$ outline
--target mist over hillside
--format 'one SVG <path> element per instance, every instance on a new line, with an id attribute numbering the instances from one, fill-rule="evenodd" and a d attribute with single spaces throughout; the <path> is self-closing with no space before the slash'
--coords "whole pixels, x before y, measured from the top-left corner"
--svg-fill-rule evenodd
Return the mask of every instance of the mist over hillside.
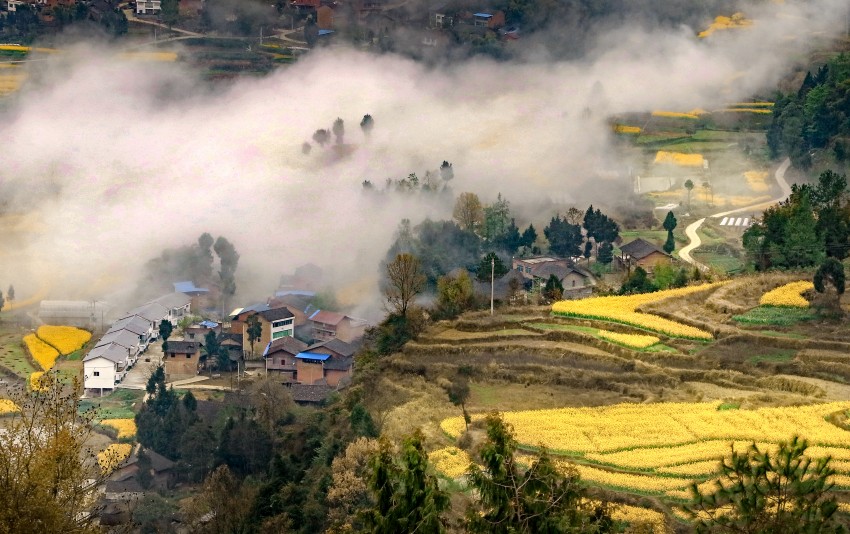
<path id="1" fill-rule="evenodd" d="M 177 64 L 152 64 L 126 61 L 102 44 L 78 43 L 64 53 L 28 63 L 29 82 L 5 104 L 0 123 L 0 183 L 6 213 L 28 213 L 24 227 L 5 235 L 0 280 L 34 288 L 49 278 L 53 298 L 122 298 L 132 289 L 144 262 L 166 248 L 193 242 L 202 231 L 229 237 L 242 255 L 237 282 L 243 299 L 263 295 L 275 286 L 280 275 L 307 261 L 322 265 L 339 284 L 375 289 L 378 265 L 401 218 L 448 217 L 452 206 L 404 196 L 385 197 L 379 204 L 364 200 L 360 184 L 434 171 L 444 159 L 454 164 L 453 192 L 472 191 L 491 202 L 499 191 L 517 206 L 554 198 L 564 201 L 597 201 L 621 191 L 625 183 L 613 177 L 625 169 L 612 150 L 608 117 L 619 112 L 718 106 L 758 93 L 769 94 L 791 64 L 811 47 L 811 36 L 837 35 L 842 29 L 843 0 L 820 0 L 803 4 L 760 4 L 747 13 L 757 23 L 745 30 L 720 32 L 709 39 L 696 39 L 694 27 L 665 28 L 644 24 L 622 24 L 596 36 L 587 54 L 573 61 L 550 61 L 545 53 L 520 63 L 476 59 L 433 68 L 396 55 L 375 55 L 337 46 L 313 51 L 293 66 L 259 79 L 242 79 L 225 87 L 212 88 Z M 329 127 L 338 116 L 346 122 L 343 143 L 301 152 L 315 130 Z M 367 138 L 357 125 L 367 112 L 375 118 L 375 128 Z M 377 296 L 363 296 L 364 307 L 378 308 Z"/>

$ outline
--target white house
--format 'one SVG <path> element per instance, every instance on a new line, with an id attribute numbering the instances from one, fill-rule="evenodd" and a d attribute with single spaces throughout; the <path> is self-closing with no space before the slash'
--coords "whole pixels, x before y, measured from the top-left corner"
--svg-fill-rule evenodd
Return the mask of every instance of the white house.
<path id="1" fill-rule="evenodd" d="M 136 14 L 156 14 L 160 13 L 161 9 L 161 0 L 137 0 L 136 5 Z"/>
<path id="2" fill-rule="evenodd" d="M 131 362 L 129 354 L 130 350 L 114 343 L 110 343 L 93 348 L 83 359 L 84 369 L 84 389 L 107 389 L 112 390 L 123 378 Z"/>

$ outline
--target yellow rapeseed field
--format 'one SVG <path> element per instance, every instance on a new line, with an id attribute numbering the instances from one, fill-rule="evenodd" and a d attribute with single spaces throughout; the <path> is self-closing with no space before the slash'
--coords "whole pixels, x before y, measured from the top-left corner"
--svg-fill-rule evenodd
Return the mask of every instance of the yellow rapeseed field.
<path id="1" fill-rule="evenodd" d="M 456 447 L 451 446 L 433 451 L 428 454 L 429 460 L 436 470 L 442 473 L 449 478 L 457 478 L 465 474 L 471 464 L 471 460 L 468 454 L 464 451 Z"/>
<path id="2" fill-rule="evenodd" d="M 639 126 L 630 126 L 626 125 L 616 124 L 614 128 L 615 133 L 624 134 L 640 134 L 642 130 Z"/>
<path id="3" fill-rule="evenodd" d="M 670 118 L 676 118 L 697 119 L 699 118 L 697 114 L 693 113 L 684 113 L 680 112 L 664 111 L 659 110 L 657 111 L 652 111 L 652 116 Z"/>
<path id="4" fill-rule="evenodd" d="M 34 334 L 28 334 L 24 336 L 23 340 L 29 352 L 42 368 L 45 371 L 49 371 L 54 366 L 55 362 L 59 355 L 57 350 L 43 341 Z"/>
<path id="5" fill-rule="evenodd" d="M 666 151 L 658 151 L 655 157 L 654 163 L 659 164 L 670 164 L 688 167 L 702 167 L 704 163 L 704 158 L 702 154 L 690 154 Z"/>
<path id="6" fill-rule="evenodd" d="M 16 403 L 9 399 L 0 399 L 0 414 L 4 414 L 8 413 L 19 412 L 20 408 Z"/>
<path id="7" fill-rule="evenodd" d="M 116 444 L 111 444 L 105 449 L 98 453 L 98 462 L 103 472 L 108 473 L 115 469 L 127 458 L 128 458 L 132 450 L 132 445 L 125 443 L 118 443 Z"/>
<path id="8" fill-rule="evenodd" d="M 766 181 L 768 173 L 764 171 L 744 171 L 744 176 L 750 188 L 755 192 L 765 192 L 769 190 L 769 187 Z"/>
<path id="9" fill-rule="evenodd" d="M 636 295 L 596 297 L 577 300 L 558 301 L 553 305 L 552 310 L 554 314 L 567 316 L 592 318 L 617 322 L 636 326 L 675 337 L 709 340 L 713 339 L 712 334 L 691 326 L 686 325 L 654 315 L 636 311 L 640 306 L 667 298 L 682 296 L 716 287 L 722 284 L 721 282 Z"/>
<path id="10" fill-rule="evenodd" d="M 803 308 L 808 308 L 810 304 L 801 294 L 814 288 L 813 282 L 807 281 L 797 281 L 781 286 L 762 295 L 760 301 L 760 305 L 767 306 L 773 306 Z"/>
<path id="11" fill-rule="evenodd" d="M 601 338 L 636 349 L 644 349 L 656 344 L 661 340 L 658 337 L 649 335 L 627 334 L 618 333 L 605 330 L 598 330 L 598 334 Z"/>
<path id="12" fill-rule="evenodd" d="M 81 348 L 91 337 L 90 332 L 69 326 L 63 326 L 43 325 L 38 328 L 37 332 L 37 336 L 59 350 L 62 355 L 67 355 Z"/>
<path id="13" fill-rule="evenodd" d="M 105 419 L 99 422 L 102 425 L 109 426 L 116 429 L 118 431 L 117 438 L 133 437 L 136 435 L 137 429 L 134 419 Z"/>

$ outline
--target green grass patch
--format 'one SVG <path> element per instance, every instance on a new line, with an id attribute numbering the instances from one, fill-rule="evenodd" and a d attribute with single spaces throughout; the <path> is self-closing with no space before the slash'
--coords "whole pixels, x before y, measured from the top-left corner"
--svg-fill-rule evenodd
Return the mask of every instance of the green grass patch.
<path id="1" fill-rule="evenodd" d="M 789 326 L 802 321 L 809 321 L 816 318 L 816 314 L 812 310 L 803 308 L 778 307 L 766 306 L 760 306 L 750 310 L 744 314 L 732 316 L 734 320 L 740 323 L 755 325 Z"/>
<path id="2" fill-rule="evenodd" d="M 792 360 L 796 356 L 796 351 L 791 349 L 778 349 L 775 351 L 770 353 L 753 356 L 746 361 L 752 364 L 757 364 L 761 362 L 784 363 Z"/>

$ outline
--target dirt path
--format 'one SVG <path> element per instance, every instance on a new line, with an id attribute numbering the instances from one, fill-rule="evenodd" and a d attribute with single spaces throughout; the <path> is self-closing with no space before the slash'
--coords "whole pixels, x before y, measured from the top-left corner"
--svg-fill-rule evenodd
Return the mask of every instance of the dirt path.
<path id="1" fill-rule="evenodd" d="M 718 218 L 745 211 L 762 210 L 772 205 L 783 201 L 789 197 L 791 192 L 791 187 L 785 180 L 784 176 L 791 163 L 788 157 L 780 165 L 775 172 L 774 176 L 782 192 L 781 196 L 768 201 L 714 214 L 708 217 Z M 682 248 L 679 252 L 679 256 L 682 260 L 695 266 L 704 271 L 708 270 L 708 266 L 697 261 L 691 256 L 692 252 L 701 245 L 701 240 L 697 233 L 698 229 L 704 222 L 706 218 L 702 218 L 692 223 L 685 228 L 685 233 L 689 240 L 689 244 Z"/>

